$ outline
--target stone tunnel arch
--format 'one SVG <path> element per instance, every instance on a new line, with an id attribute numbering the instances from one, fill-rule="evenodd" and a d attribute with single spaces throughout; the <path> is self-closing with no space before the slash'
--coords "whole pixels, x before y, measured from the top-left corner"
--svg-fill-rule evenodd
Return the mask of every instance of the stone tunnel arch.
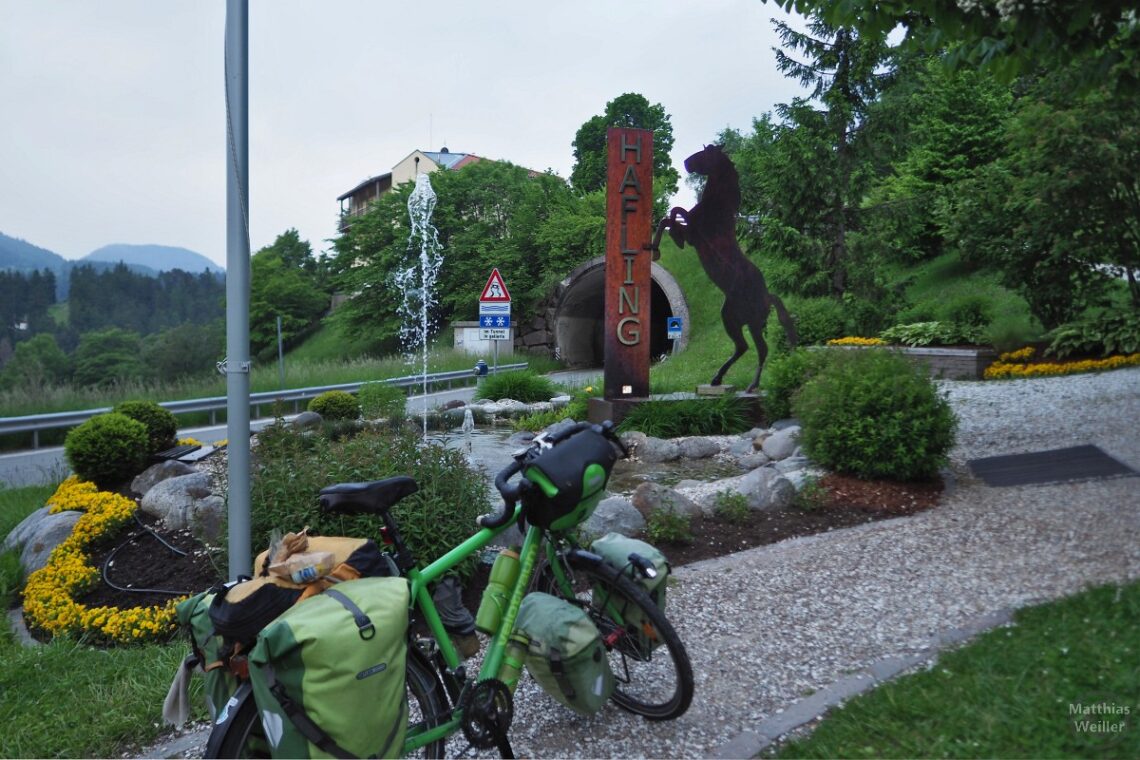
<path id="1" fill-rule="evenodd" d="M 604 359 L 605 274 L 605 257 L 597 257 L 577 267 L 561 285 L 555 309 L 553 337 L 558 356 L 570 366 L 601 367 Z M 688 341 L 690 325 L 687 303 L 682 290 L 673 276 L 656 262 L 651 264 L 651 293 L 649 338 L 651 357 L 655 359 L 673 350 L 672 343 L 666 336 L 666 317 L 674 316 L 682 318 L 682 334 L 676 350 L 683 350 Z"/>

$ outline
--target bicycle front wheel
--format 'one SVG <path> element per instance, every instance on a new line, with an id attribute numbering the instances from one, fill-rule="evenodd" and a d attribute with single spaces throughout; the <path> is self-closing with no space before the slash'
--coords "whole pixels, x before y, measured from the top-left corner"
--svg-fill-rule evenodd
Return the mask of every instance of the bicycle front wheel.
<path id="1" fill-rule="evenodd" d="M 562 588 L 548 568 L 540 576 L 540 590 L 559 595 L 584 607 L 599 630 L 605 644 L 617 686 L 611 698 L 619 707 L 652 720 L 665 720 L 677 718 L 686 712 L 692 701 L 694 685 L 691 663 L 681 640 L 661 610 L 645 590 L 612 565 L 579 556 L 571 552 L 559 558 L 574 591 Z"/>

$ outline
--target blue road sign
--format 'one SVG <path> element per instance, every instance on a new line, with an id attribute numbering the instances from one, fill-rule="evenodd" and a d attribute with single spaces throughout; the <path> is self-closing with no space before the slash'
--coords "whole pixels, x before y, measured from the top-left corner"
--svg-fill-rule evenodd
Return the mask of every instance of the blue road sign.
<path id="1" fill-rule="evenodd" d="M 682 317 L 670 317 L 666 319 L 667 334 L 667 338 L 672 339 L 680 338 L 682 334 Z"/>
<path id="2" fill-rule="evenodd" d="M 479 320 L 480 328 L 490 329 L 493 328 L 510 328 L 510 313 L 506 314 L 481 314 Z"/>

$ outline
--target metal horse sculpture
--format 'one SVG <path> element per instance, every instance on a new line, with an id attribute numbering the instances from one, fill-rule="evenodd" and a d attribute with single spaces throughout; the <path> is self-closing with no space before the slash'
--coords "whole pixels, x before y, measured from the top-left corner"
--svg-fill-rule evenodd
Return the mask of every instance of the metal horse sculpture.
<path id="1" fill-rule="evenodd" d="M 713 377 L 711 385 L 720 385 L 727 371 L 749 349 L 742 330 L 747 326 L 756 345 L 758 364 L 754 379 L 746 392 L 756 392 L 768 348 L 763 336 L 770 309 L 774 307 L 791 346 L 795 346 L 797 338 L 793 322 L 782 301 L 768 290 L 762 272 L 742 252 L 736 238 L 736 220 L 741 198 L 737 170 L 719 145 L 711 145 L 685 159 L 686 171 L 707 177 L 702 197 L 689 211 L 675 206 L 659 224 L 650 248 L 656 251 L 666 228 L 680 249 L 688 242 L 695 246 L 702 265 L 709 277 L 726 294 L 721 316 L 725 329 L 735 346 L 735 351 Z"/>

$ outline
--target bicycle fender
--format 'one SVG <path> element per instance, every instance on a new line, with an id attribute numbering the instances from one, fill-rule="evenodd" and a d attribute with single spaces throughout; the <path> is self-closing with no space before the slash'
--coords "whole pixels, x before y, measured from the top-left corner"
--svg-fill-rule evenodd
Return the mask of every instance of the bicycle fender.
<path id="1" fill-rule="evenodd" d="M 241 682 L 238 688 L 222 708 L 213 726 L 209 736 L 204 757 L 209 758 L 221 758 L 220 750 L 227 733 L 233 725 L 234 719 L 246 701 L 253 700 L 252 684 L 248 679 Z"/>

